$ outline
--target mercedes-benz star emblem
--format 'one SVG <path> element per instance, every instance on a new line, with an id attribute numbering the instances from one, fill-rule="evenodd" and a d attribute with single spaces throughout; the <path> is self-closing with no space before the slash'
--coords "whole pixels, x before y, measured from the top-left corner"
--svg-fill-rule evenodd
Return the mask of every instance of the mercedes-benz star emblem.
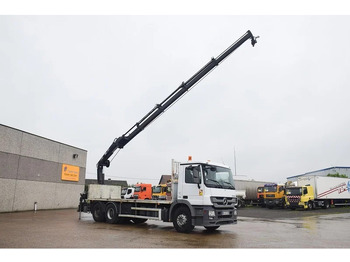
<path id="1" fill-rule="evenodd" d="M 227 198 L 224 198 L 223 201 L 223 205 L 227 205 L 228 201 L 227 203 Z"/>

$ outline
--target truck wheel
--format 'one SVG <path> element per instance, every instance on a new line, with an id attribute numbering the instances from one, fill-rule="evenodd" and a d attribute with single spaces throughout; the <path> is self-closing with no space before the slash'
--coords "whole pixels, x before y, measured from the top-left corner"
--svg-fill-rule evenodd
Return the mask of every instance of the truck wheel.
<path id="1" fill-rule="evenodd" d="M 106 221 L 104 207 L 102 203 L 101 202 L 97 202 L 93 204 L 91 208 L 91 211 L 94 221 L 99 222 L 104 222 Z"/>
<path id="2" fill-rule="evenodd" d="M 146 222 L 147 220 L 148 219 L 137 218 L 133 218 L 131 219 L 134 224 L 141 224 Z"/>
<path id="3" fill-rule="evenodd" d="M 310 200 L 307 205 L 308 210 L 312 210 L 313 208 L 313 204 Z"/>
<path id="4" fill-rule="evenodd" d="M 112 224 L 119 223 L 121 220 L 118 215 L 119 213 L 117 207 L 114 203 L 109 203 L 106 208 L 105 219 L 106 217 L 106 222 Z"/>
<path id="5" fill-rule="evenodd" d="M 179 207 L 175 212 L 173 219 L 173 224 L 176 230 L 181 233 L 188 233 L 192 231 L 194 227 L 192 224 L 192 218 L 190 212 L 190 210 L 186 207 Z"/>
<path id="6" fill-rule="evenodd" d="M 205 227 L 208 232 L 212 232 L 219 228 L 221 226 L 205 226 Z"/>
<path id="7" fill-rule="evenodd" d="M 330 208 L 330 204 L 329 201 L 325 200 L 323 206 L 324 209 L 326 209 Z"/>

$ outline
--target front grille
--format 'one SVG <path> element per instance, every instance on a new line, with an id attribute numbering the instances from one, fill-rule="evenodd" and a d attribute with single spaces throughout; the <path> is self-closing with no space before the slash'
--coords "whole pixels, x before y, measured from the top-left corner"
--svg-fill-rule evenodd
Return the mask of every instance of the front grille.
<path id="1" fill-rule="evenodd" d="M 293 203 L 299 203 L 300 201 L 300 196 L 287 196 L 288 202 L 292 204 Z"/>
<path id="2" fill-rule="evenodd" d="M 237 198 L 231 197 L 213 197 L 213 196 L 210 198 L 212 203 L 213 203 L 214 207 L 218 208 L 233 207 L 237 202 Z"/>
<path id="3" fill-rule="evenodd" d="M 268 197 L 273 198 L 275 197 L 275 194 L 266 194 L 267 199 Z"/>

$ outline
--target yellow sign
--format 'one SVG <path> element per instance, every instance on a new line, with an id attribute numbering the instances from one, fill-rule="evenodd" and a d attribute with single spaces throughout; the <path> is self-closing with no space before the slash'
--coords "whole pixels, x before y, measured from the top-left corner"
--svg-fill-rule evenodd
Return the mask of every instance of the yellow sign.
<path id="1" fill-rule="evenodd" d="M 62 166 L 62 174 L 61 178 L 62 180 L 71 181 L 79 181 L 79 172 L 80 170 L 78 166 L 75 166 L 64 164 Z"/>

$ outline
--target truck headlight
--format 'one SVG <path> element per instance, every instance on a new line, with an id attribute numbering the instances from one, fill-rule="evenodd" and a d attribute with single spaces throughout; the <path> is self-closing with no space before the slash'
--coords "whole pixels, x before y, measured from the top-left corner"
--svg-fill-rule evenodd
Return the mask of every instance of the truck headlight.
<path id="1" fill-rule="evenodd" d="M 210 217 L 215 217 L 215 211 L 213 210 L 209 210 L 208 215 Z"/>
<path id="2" fill-rule="evenodd" d="M 237 217 L 237 209 L 234 209 L 233 213 L 235 217 L 236 215 Z"/>

